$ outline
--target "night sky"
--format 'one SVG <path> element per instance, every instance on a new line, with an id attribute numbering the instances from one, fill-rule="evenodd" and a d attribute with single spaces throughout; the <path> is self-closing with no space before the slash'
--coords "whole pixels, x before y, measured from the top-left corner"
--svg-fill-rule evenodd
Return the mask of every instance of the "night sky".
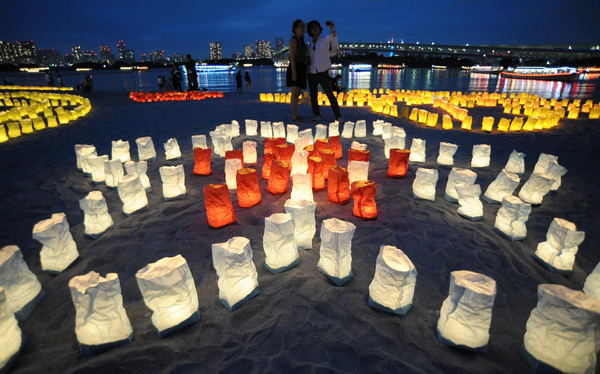
<path id="1" fill-rule="evenodd" d="M 521 0 L 455 0 L 451 1 L 437 0 L 405 1 L 381 0 L 364 1 L 356 0 L 255 1 L 249 0 L 185 1 L 138 1 L 118 0 L 92 1 L 88 0 L 70 1 L 29 0 L 25 1 L 4 1 L 0 11 L 0 41 L 33 40 L 38 48 L 59 50 L 63 55 L 70 52 L 71 46 L 80 45 L 83 50 L 92 50 L 99 54 L 99 45 L 109 45 L 115 53 L 118 40 L 124 40 L 129 48 L 134 48 L 138 60 L 141 52 L 149 53 L 153 50 L 164 50 L 165 54 L 180 53 L 191 53 L 194 58 L 209 58 L 209 41 L 222 42 L 224 57 L 230 57 L 235 51 L 243 52 L 244 44 L 253 44 L 256 39 L 270 40 L 273 45 L 275 37 L 283 37 L 287 44 L 291 34 L 291 24 L 297 17 L 307 22 L 315 18 L 324 25 L 325 20 L 334 19 L 340 42 L 364 42 L 397 41 L 444 44 L 588 44 L 593 45 L 600 44 L 600 0 L 553 0 L 543 1 Z"/>

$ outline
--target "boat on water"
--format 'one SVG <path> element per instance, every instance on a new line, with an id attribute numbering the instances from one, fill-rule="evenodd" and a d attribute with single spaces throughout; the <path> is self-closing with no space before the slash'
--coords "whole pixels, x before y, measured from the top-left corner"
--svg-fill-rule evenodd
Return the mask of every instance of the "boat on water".
<path id="1" fill-rule="evenodd" d="M 372 69 L 372 65 L 368 64 L 350 64 L 348 69 L 354 72 L 367 71 L 371 71 Z"/>
<path id="2" fill-rule="evenodd" d="M 276 69 L 287 68 L 290 64 L 290 62 L 286 60 L 282 61 L 278 61 L 274 62 L 274 66 Z"/>
<path id="3" fill-rule="evenodd" d="M 201 64 L 196 64 L 196 71 L 204 73 L 209 72 L 216 72 L 235 71 L 237 68 L 236 64 L 232 63 L 225 65 L 226 64 L 216 65 L 211 65 L 203 63 Z"/>
<path id="4" fill-rule="evenodd" d="M 331 69 L 334 70 L 339 70 L 343 68 L 343 65 L 339 63 L 334 63 L 331 65 Z"/>
<path id="5" fill-rule="evenodd" d="M 480 74 L 489 74 L 494 75 L 499 74 L 502 72 L 503 68 L 500 66 L 485 66 L 475 65 L 477 66 L 473 66 L 470 70 L 471 73 Z"/>
<path id="6" fill-rule="evenodd" d="M 396 70 L 405 68 L 405 66 L 404 64 L 400 65 L 394 64 L 378 64 L 377 68 L 380 69 L 387 69 Z"/>
<path id="7" fill-rule="evenodd" d="M 577 70 L 576 68 L 568 67 L 520 67 L 511 70 L 503 71 L 500 73 L 502 77 L 506 78 L 551 81 L 556 81 L 571 82 L 577 80 L 581 74 L 585 71 L 585 69 Z"/>

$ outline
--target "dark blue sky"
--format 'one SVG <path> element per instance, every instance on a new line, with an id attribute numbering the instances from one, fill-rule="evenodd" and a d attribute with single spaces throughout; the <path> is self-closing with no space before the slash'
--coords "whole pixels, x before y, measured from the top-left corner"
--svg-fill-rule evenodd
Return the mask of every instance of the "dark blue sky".
<path id="1" fill-rule="evenodd" d="M 116 50 L 117 41 L 121 39 L 134 49 L 137 57 L 143 52 L 149 53 L 153 50 L 163 50 L 167 53 L 191 53 L 194 58 L 208 58 L 210 41 L 222 41 L 225 58 L 257 39 L 274 40 L 277 36 L 289 40 L 292 22 L 298 18 L 308 21 L 316 19 L 322 23 L 329 18 L 335 21 L 340 41 L 386 41 L 392 38 L 397 41 L 444 44 L 540 44 L 600 44 L 600 0 L 494 0 L 430 0 L 412 1 L 374 0 L 310 0 L 291 2 L 280 0 L 259 1 L 245 0 L 187 1 L 139 1 L 119 0 L 92 1 L 86 0 L 64 1 L 32 0 L 28 1 L 5 1 L 0 10 L 0 41 L 33 40 L 39 48 L 53 48 L 68 54 L 71 46 L 80 45 L 85 50 L 93 50 L 98 54 L 100 45 L 108 45 Z"/>

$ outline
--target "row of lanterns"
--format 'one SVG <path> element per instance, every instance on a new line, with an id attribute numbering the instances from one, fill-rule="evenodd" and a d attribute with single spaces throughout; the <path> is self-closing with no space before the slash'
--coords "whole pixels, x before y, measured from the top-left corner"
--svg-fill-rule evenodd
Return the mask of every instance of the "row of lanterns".
<path id="1" fill-rule="evenodd" d="M 61 87 L 39 86 L 31 86 L 9 85 L 0 85 L 0 90 L 14 90 L 23 91 L 27 90 L 38 91 L 73 91 L 73 87 Z"/>
<path id="2" fill-rule="evenodd" d="M 186 101 L 193 100 L 197 101 L 209 98 L 223 98 L 223 92 L 201 91 L 188 91 L 184 92 L 170 91 L 165 92 L 129 92 L 129 98 L 137 102 L 151 102 L 174 101 Z"/>

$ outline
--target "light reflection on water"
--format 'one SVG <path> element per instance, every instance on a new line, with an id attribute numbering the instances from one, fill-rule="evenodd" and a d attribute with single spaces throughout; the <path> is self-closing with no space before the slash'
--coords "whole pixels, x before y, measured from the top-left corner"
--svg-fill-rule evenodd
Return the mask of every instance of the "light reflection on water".
<path id="1" fill-rule="evenodd" d="M 510 79 L 502 78 L 497 75 L 473 74 L 467 71 L 455 69 L 427 69 L 423 68 L 389 69 L 378 69 L 357 72 L 344 68 L 330 71 L 332 75 L 342 74 L 341 85 L 350 88 L 366 89 L 383 88 L 413 90 L 479 92 L 504 92 L 508 93 L 525 92 L 536 94 L 543 97 L 592 99 L 596 101 L 600 100 L 600 82 L 598 74 L 589 74 L 572 83 Z M 65 85 L 74 87 L 82 82 L 87 74 L 94 76 L 94 90 L 158 91 L 158 79 L 160 75 L 169 76 L 170 69 L 153 69 L 145 71 L 98 71 L 82 72 L 60 71 Z M 289 92 L 289 88 L 285 86 L 286 70 L 257 66 L 248 68 L 241 68 L 243 75 L 247 70 L 251 75 L 253 92 Z M 200 72 L 198 76 L 200 87 L 213 91 L 236 92 L 235 72 L 229 71 L 221 72 Z M 0 73 L 0 82 L 6 79 L 20 85 L 46 85 L 44 74 L 16 73 Z M 183 73 L 184 81 L 182 86 L 187 87 L 186 77 Z M 56 82 L 59 73 L 52 72 Z"/>

